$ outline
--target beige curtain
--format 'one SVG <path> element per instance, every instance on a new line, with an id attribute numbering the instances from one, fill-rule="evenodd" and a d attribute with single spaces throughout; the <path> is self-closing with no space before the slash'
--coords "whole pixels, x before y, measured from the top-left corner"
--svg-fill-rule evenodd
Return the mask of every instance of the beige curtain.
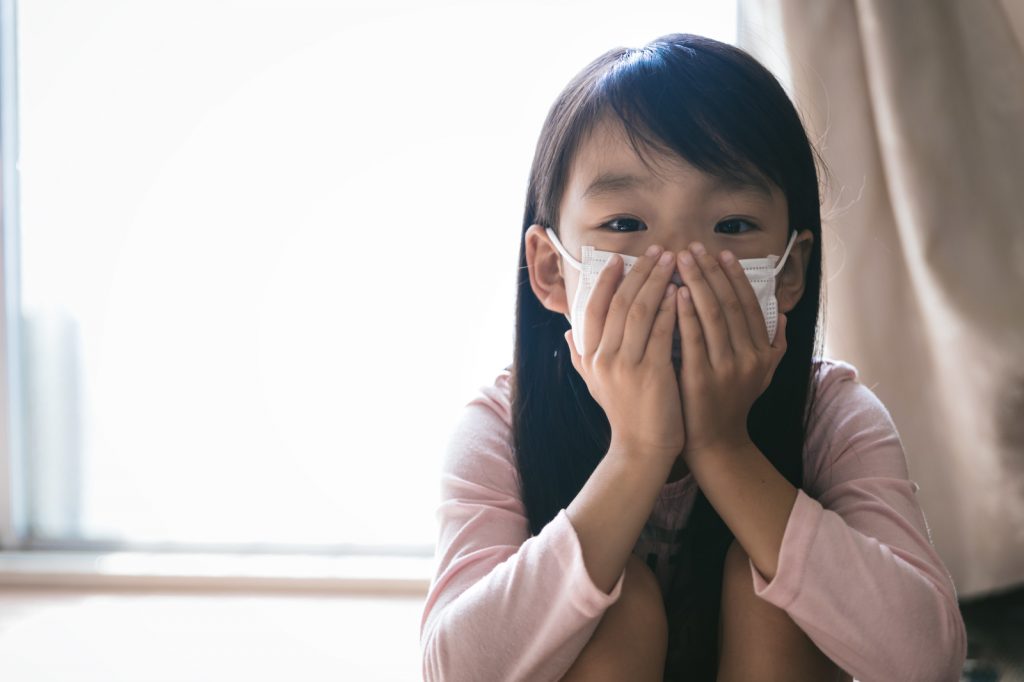
<path id="1" fill-rule="evenodd" d="M 740 0 L 739 45 L 759 58 L 784 81 L 828 167 L 823 244 L 827 303 L 826 354 L 852 362 L 890 411 L 900 433 L 934 543 L 952 575 L 962 599 L 1024 583 L 1024 0 Z"/>

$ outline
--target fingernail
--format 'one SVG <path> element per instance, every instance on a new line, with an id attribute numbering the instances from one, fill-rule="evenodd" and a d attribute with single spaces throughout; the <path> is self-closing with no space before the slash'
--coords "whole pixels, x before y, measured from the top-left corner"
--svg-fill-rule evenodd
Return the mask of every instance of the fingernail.
<path id="1" fill-rule="evenodd" d="M 672 256 L 671 252 L 666 252 L 662 254 L 658 262 L 659 265 L 664 266 L 669 264 L 672 260 Z"/>
<path id="2" fill-rule="evenodd" d="M 723 262 L 727 263 L 731 263 L 734 261 L 734 257 L 732 253 L 728 251 L 723 251 L 721 254 L 721 258 Z"/>
<path id="3" fill-rule="evenodd" d="M 681 254 L 680 259 L 683 264 L 687 266 L 692 266 L 695 262 L 691 254 L 687 251 L 683 251 Z"/>
<path id="4" fill-rule="evenodd" d="M 646 255 L 650 257 L 657 255 L 660 250 L 660 246 L 655 244 L 650 246 L 646 251 Z"/>
<path id="5" fill-rule="evenodd" d="M 691 247 L 694 253 L 698 255 L 705 255 L 706 251 L 702 244 L 696 241 Z"/>

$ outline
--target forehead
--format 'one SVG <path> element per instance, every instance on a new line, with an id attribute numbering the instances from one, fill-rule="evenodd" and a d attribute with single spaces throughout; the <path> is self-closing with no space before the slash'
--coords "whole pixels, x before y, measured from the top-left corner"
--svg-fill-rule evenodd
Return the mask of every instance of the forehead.
<path id="1" fill-rule="evenodd" d="M 575 154 L 563 197 L 563 203 L 588 203 L 598 201 L 624 192 L 655 193 L 666 187 L 688 188 L 696 193 L 739 193 L 770 204 L 781 199 L 781 192 L 770 182 L 757 180 L 743 181 L 725 178 L 702 171 L 677 154 L 643 146 L 643 159 L 630 142 L 623 124 L 615 117 L 605 116 L 597 122 L 589 134 L 582 138 Z"/>
<path id="2" fill-rule="evenodd" d="M 604 116 L 598 121 L 590 132 L 581 139 L 570 170 L 569 183 L 578 185 L 583 190 L 588 182 L 601 173 L 619 172 L 648 177 L 661 182 L 669 181 L 675 176 L 692 177 L 700 173 L 697 169 L 680 157 L 666 154 L 657 150 L 645 148 L 643 160 L 630 143 L 624 125 L 616 117 Z M 645 166 L 645 159 L 651 167 Z"/>

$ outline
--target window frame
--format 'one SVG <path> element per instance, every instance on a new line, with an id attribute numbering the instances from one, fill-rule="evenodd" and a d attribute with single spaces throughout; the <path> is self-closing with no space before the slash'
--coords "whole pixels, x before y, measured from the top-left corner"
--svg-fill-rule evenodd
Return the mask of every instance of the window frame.
<path id="1" fill-rule="evenodd" d="M 432 545 L 371 547 L 349 544 L 334 546 L 318 545 L 170 544 L 106 541 L 58 541 L 32 537 L 29 526 L 24 443 L 22 430 L 23 386 L 21 363 L 20 249 L 18 135 L 17 0 L 0 0 L 0 246 L 2 273 L 0 277 L 0 586 L 127 586 L 196 589 L 268 589 L 294 591 L 325 590 L 356 593 L 425 595 L 432 575 Z"/>

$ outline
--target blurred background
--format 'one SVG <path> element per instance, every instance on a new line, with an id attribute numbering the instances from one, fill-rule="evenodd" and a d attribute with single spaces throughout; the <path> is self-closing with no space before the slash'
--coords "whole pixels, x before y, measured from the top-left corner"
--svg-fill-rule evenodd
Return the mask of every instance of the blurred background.
<path id="1" fill-rule="evenodd" d="M 511 361 L 515 280 L 527 175 L 541 124 L 556 95 L 585 64 L 613 46 L 638 46 L 669 32 L 697 33 L 742 46 L 771 68 L 791 94 L 825 162 L 826 354 L 849 361 L 893 413 L 936 547 L 954 578 L 972 642 L 963 680 L 1024 680 L 1024 204 L 1024 2 L 886 1 L 582 2 L 223 0 L 136 1 L 0 0 L 0 155 L 3 269 L 0 440 L 0 680 L 419 679 L 419 614 L 431 576 L 442 447 L 462 406 Z"/>

